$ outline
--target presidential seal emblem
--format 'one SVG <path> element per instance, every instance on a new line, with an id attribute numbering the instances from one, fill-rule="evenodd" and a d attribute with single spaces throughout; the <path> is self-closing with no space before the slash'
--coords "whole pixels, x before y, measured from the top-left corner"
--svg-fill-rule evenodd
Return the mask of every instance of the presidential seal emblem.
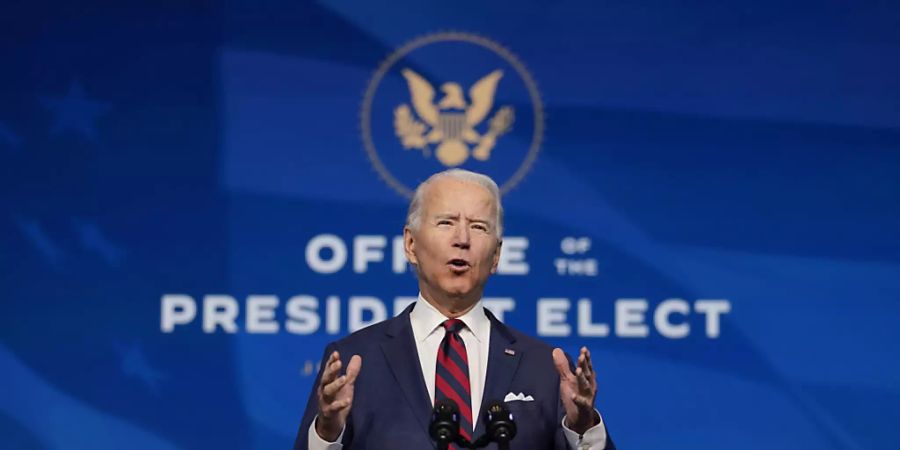
<path id="1" fill-rule="evenodd" d="M 361 110 L 361 129 L 364 148 L 374 168 L 387 184 L 402 195 L 411 196 L 413 187 L 433 173 L 451 167 L 462 167 L 491 175 L 498 183 L 504 195 L 525 177 L 539 152 L 543 131 L 543 109 L 536 83 L 521 61 L 507 49 L 484 37 L 458 31 L 426 35 L 401 46 L 382 63 L 367 86 Z"/>
<path id="2" fill-rule="evenodd" d="M 502 70 L 494 71 L 477 82 L 469 91 L 472 104 L 466 103 L 461 86 L 454 82 L 447 82 L 441 86 L 444 96 L 439 102 L 434 103 L 435 91 L 428 81 L 410 69 L 405 69 L 401 72 L 408 82 L 413 105 L 417 114 L 425 123 L 420 122 L 413 116 L 408 105 L 404 104 L 397 107 L 394 114 L 394 124 L 396 133 L 405 149 L 415 148 L 427 152 L 429 144 L 439 144 L 435 151 L 436 158 L 445 166 L 453 167 L 464 163 L 469 156 L 470 150 L 467 144 L 475 144 L 473 156 L 478 159 L 484 161 L 490 158 L 490 153 L 496 142 L 497 137 L 508 131 L 513 122 L 514 112 L 513 107 L 505 106 L 499 109 L 490 121 L 490 126 L 487 132 L 481 135 L 475 129 L 485 118 L 491 109 L 498 82 L 502 76 Z"/>

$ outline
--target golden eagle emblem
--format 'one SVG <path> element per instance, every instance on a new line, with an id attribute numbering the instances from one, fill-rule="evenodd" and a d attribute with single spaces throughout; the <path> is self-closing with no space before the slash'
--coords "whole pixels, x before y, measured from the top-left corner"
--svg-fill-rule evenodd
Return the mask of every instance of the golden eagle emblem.
<path id="1" fill-rule="evenodd" d="M 475 145 L 471 152 L 476 160 L 487 161 L 498 137 L 510 130 L 514 120 L 514 109 L 509 106 L 502 106 L 488 122 L 488 130 L 482 135 L 475 128 L 490 114 L 498 84 L 503 75 L 502 70 L 496 70 L 477 81 L 469 90 L 470 103 L 466 102 L 462 87 L 456 82 L 445 82 L 440 88 L 444 96 L 435 104 L 435 90 L 427 80 L 410 69 L 403 69 L 402 74 L 407 81 L 415 116 L 408 104 L 402 104 L 394 110 L 394 124 L 395 132 L 405 149 L 420 149 L 427 157 L 430 152 L 429 144 L 437 144 L 435 155 L 441 163 L 448 167 L 460 166 L 468 159 L 471 145 Z"/>

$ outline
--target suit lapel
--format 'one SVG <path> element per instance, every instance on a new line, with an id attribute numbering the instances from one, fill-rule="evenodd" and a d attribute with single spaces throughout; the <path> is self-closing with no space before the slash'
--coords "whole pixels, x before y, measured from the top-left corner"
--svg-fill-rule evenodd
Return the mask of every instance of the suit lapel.
<path id="1" fill-rule="evenodd" d="M 488 364 L 481 406 L 479 410 L 482 416 L 491 401 L 502 401 L 507 393 L 519 364 L 523 351 L 515 346 L 516 339 L 509 331 L 506 326 L 494 317 L 489 310 L 484 310 L 491 322 L 491 329 L 489 347 Z M 472 418 L 477 422 L 474 436 L 479 436 L 485 432 L 483 423 L 479 418 Z"/>
<path id="2" fill-rule="evenodd" d="M 405 398 L 426 435 L 428 434 L 428 429 L 432 408 L 427 389 L 423 378 L 417 350 L 410 323 L 409 314 L 413 308 L 413 304 L 391 322 L 385 331 L 389 337 L 381 346 L 389 366 Z"/>

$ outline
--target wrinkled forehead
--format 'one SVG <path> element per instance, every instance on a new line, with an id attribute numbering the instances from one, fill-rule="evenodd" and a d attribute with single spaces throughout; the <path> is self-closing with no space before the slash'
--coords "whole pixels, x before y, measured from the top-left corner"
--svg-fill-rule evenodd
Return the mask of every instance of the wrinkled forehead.
<path id="1" fill-rule="evenodd" d="M 426 186 L 422 198 L 422 209 L 426 215 L 430 215 L 460 212 L 471 215 L 485 215 L 484 219 L 495 221 L 498 206 L 493 196 L 489 190 L 479 184 L 462 180 L 448 178 L 435 180 Z"/>

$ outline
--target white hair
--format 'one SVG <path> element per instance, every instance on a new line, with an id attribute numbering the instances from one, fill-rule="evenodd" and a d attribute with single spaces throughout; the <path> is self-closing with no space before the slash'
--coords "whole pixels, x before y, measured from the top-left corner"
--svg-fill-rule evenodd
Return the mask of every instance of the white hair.
<path id="1" fill-rule="evenodd" d="M 422 200 L 427 187 L 435 181 L 440 179 L 449 178 L 465 182 L 476 184 L 486 189 L 491 195 L 496 206 L 495 229 L 495 233 L 498 240 L 502 238 L 503 224 L 503 208 L 501 202 L 499 188 L 497 184 L 488 176 L 478 173 L 462 169 L 451 169 L 436 173 L 417 186 L 409 206 L 405 224 L 409 228 L 413 230 L 418 230 L 421 220 Z"/>

